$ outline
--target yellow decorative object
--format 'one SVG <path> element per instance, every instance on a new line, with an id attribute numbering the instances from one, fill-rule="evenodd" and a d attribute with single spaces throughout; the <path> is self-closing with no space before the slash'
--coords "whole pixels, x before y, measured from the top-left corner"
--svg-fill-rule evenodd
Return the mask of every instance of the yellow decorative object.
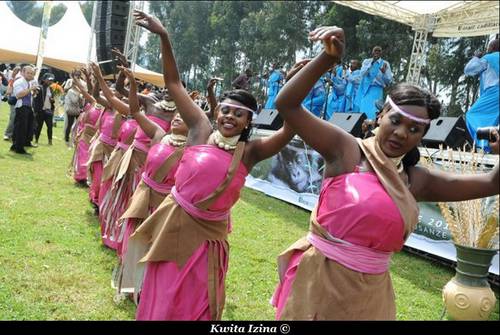
<path id="1" fill-rule="evenodd" d="M 496 299 L 494 294 L 490 287 L 474 287 L 461 284 L 454 278 L 445 285 L 442 296 L 448 313 L 454 320 L 487 320 L 493 309 L 495 307 Z"/>

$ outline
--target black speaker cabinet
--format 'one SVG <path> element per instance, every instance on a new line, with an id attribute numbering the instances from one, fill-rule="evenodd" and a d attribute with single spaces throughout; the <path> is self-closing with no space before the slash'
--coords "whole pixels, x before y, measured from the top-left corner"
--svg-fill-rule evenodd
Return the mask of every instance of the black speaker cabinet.
<path id="1" fill-rule="evenodd" d="M 130 3 L 129 1 L 99 1 L 97 6 L 96 19 L 96 54 L 98 62 L 107 62 L 104 64 L 111 64 L 107 61 L 113 60 L 113 56 L 111 52 L 111 48 L 116 48 L 123 52 L 124 48 Z M 106 71 L 113 69 L 109 66 L 105 66 Z"/>
<path id="2" fill-rule="evenodd" d="M 283 125 L 283 121 L 276 109 L 262 109 L 253 122 L 253 125 L 257 128 L 261 129 L 276 130 L 280 129 Z"/>
<path id="3" fill-rule="evenodd" d="M 455 149 L 463 146 L 466 141 L 472 142 L 463 117 L 439 117 L 439 118 L 432 120 L 429 130 L 422 140 L 422 145 L 426 147 L 434 148 L 438 148 L 441 143 L 445 148 L 448 147 Z"/>
<path id="4" fill-rule="evenodd" d="M 363 137 L 362 129 L 362 125 L 363 121 L 367 119 L 366 113 L 333 113 L 333 115 L 329 122 L 341 128 L 356 137 Z"/>

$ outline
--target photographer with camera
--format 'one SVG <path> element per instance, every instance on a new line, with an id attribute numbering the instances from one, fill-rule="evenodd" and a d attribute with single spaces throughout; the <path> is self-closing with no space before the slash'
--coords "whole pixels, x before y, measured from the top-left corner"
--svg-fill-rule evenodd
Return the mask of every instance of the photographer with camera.
<path id="1" fill-rule="evenodd" d="M 469 132 L 473 138 L 477 148 L 481 148 L 488 152 L 492 151 L 487 141 L 481 140 L 476 136 L 478 128 L 490 126 L 498 126 L 499 122 L 499 39 L 494 39 L 489 43 L 487 51 L 485 55 L 480 51 L 476 51 L 473 58 L 469 61 L 465 67 L 464 72 L 465 76 L 473 76 L 480 75 L 480 93 L 478 98 L 466 113 L 466 121 Z"/>
<path id="2" fill-rule="evenodd" d="M 40 89 L 39 94 L 36 95 L 33 100 L 33 105 L 35 113 L 36 122 L 35 131 L 35 140 L 37 144 L 40 136 L 43 125 L 45 123 L 47 127 L 48 144 L 52 146 L 52 134 L 54 107 L 54 100 L 52 95 L 52 91 L 50 85 L 54 82 L 55 76 L 51 73 L 46 73 L 42 76 Z"/>

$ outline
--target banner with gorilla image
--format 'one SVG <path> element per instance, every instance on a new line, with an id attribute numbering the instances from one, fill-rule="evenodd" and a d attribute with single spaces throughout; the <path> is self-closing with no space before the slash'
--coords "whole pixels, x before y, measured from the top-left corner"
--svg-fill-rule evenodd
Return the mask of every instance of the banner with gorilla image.
<path id="1" fill-rule="evenodd" d="M 319 191 L 321 186 L 324 167 L 324 162 L 321 156 L 296 136 L 280 153 L 264 161 L 259 162 L 252 170 L 246 181 L 245 186 L 311 211 L 317 203 Z M 446 221 L 443 217 L 437 203 L 419 202 L 420 211 L 419 222 L 414 232 L 406 241 L 405 246 L 418 250 L 435 258 L 451 261 L 456 261 L 456 253 Z M 499 256 L 497 252 L 489 271 L 498 277 L 499 271 Z M 257 131 L 254 137 L 266 136 L 264 131 Z M 493 198 L 486 198 L 486 202 Z"/>

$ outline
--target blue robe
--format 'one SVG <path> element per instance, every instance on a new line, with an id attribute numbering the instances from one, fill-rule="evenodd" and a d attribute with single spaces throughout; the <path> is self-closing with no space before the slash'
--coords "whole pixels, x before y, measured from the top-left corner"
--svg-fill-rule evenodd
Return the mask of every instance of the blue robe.
<path id="1" fill-rule="evenodd" d="M 345 91 L 345 112 L 359 112 L 359 106 L 355 102 L 356 97 L 356 93 L 359 87 L 361 79 L 361 75 L 360 68 L 348 74 L 346 79 L 347 83 Z"/>
<path id="2" fill-rule="evenodd" d="M 315 115 L 321 117 L 326 99 L 326 94 L 324 80 L 323 78 L 320 78 L 315 84 L 306 97 L 302 103 L 303 107 L 305 108 Z"/>
<path id="3" fill-rule="evenodd" d="M 476 147 L 482 148 L 487 152 L 491 151 L 487 140 L 483 140 L 477 141 L 477 137 L 476 132 L 479 127 L 498 126 L 499 122 L 499 52 L 494 52 L 485 55 L 481 58 L 474 57 L 466 66 L 464 70 L 465 75 L 470 76 L 474 76 L 480 74 L 480 96 L 466 113 L 466 122 L 468 130 L 472 138 L 476 143 Z"/>
<path id="4" fill-rule="evenodd" d="M 344 77 L 343 68 L 341 65 L 337 65 L 335 69 L 335 75 L 330 74 L 330 78 L 332 82 L 332 86 L 329 94 L 328 99 L 325 117 L 324 120 L 329 120 L 332 116 L 334 112 L 344 112 L 345 108 L 345 91 L 347 82 Z"/>
<path id="5" fill-rule="evenodd" d="M 264 107 L 266 109 L 275 109 L 275 99 L 280 89 L 281 82 L 284 78 L 282 73 L 281 72 L 277 70 L 273 70 L 273 71 L 270 75 L 268 81 L 268 90 L 267 92 L 268 98 Z"/>
<path id="6" fill-rule="evenodd" d="M 374 62 L 372 58 L 364 60 L 360 71 L 362 78 L 356 96 L 355 104 L 359 105 L 359 111 L 366 114 L 368 118 L 374 120 L 376 116 L 377 109 L 375 104 L 379 100 L 383 100 L 383 89 L 392 82 L 392 74 L 389 63 L 380 58 Z M 380 70 L 384 63 L 387 65 L 385 73 Z"/>

